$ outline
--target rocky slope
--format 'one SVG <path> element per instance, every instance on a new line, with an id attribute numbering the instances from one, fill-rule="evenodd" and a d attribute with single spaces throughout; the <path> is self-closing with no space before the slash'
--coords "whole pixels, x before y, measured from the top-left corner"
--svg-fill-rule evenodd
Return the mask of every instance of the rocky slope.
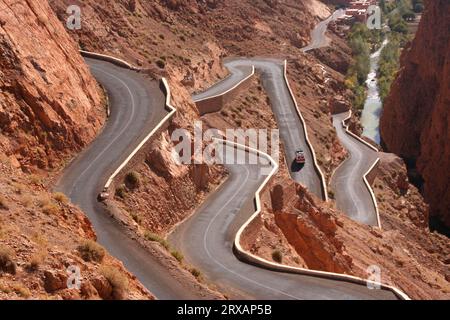
<path id="1" fill-rule="evenodd" d="M 445 0 L 431 0 L 426 2 L 425 10 L 416 37 L 409 47 L 404 50 L 401 60 L 401 69 L 391 88 L 391 92 L 385 103 L 380 126 L 382 139 L 388 150 L 398 154 L 406 160 L 410 167 L 412 172 L 417 171 L 419 176 L 417 180 L 421 184 L 423 178 L 423 194 L 426 200 L 431 206 L 431 214 L 437 217 L 450 228 L 450 179 L 449 172 L 446 168 L 450 167 L 450 102 L 450 3 Z"/>
<path id="2" fill-rule="evenodd" d="M 0 146 L 5 153 L 16 158 L 23 169 L 31 166 L 43 169 L 56 166 L 65 153 L 78 150 L 89 143 L 101 127 L 104 120 L 103 98 L 102 93 L 77 51 L 77 47 L 46 3 L 41 4 L 36 1 L 16 2 L 8 6 L 9 1 L 1 1 L 0 22 L 0 88 L 1 92 L 0 117 L 1 134 Z"/>
<path id="3" fill-rule="evenodd" d="M 317 51 L 316 56 L 302 54 L 300 48 L 309 42 L 309 32 L 315 24 L 329 14 L 328 9 L 316 0 L 243 0 L 218 1 L 170 0 L 143 1 L 139 0 L 98 1 L 90 0 L 78 2 L 82 10 L 82 29 L 65 35 L 45 4 L 36 9 L 36 1 L 28 0 L 25 5 L 33 6 L 34 12 L 44 11 L 50 24 L 54 24 L 61 42 L 59 48 L 49 39 L 49 46 L 55 50 L 67 50 L 71 59 L 79 59 L 70 36 L 83 48 L 112 54 L 151 69 L 155 76 L 164 75 L 169 78 L 178 112 L 170 128 L 151 143 L 140 164 L 133 169 L 140 178 L 138 188 L 124 188 L 125 197 L 115 196 L 115 202 L 125 213 L 124 219 L 134 230 L 166 245 L 156 234 L 163 236 L 177 223 L 187 217 L 226 174 L 221 167 L 178 167 L 170 155 L 171 144 L 169 137 L 172 130 L 181 127 L 192 130 L 193 122 L 200 117 L 190 97 L 193 92 L 205 87 L 227 74 L 220 64 L 221 57 L 237 55 L 259 55 L 289 58 L 289 75 L 298 102 L 308 124 L 311 138 L 319 156 L 320 164 L 328 176 L 346 155 L 334 133 L 329 112 L 334 104 L 348 104 L 348 95 L 343 84 L 343 70 L 348 63 L 348 48 L 341 40 L 337 49 Z M 246 232 L 245 244 L 249 250 L 271 259 L 274 250 L 280 250 L 284 263 L 312 268 L 350 273 L 364 276 L 367 265 L 376 264 L 382 266 L 383 280 L 398 285 L 414 298 L 448 298 L 448 242 L 426 230 L 426 217 L 428 212 L 416 190 L 403 179 L 406 174 L 400 162 L 388 159 L 380 168 L 381 176 L 376 184 L 378 197 L 382 203 L 382 221 L 387 222 L 383 232 L 355 223 L 333 208 L 333 204 L 324 204 L 290 180 L 284 166 L 263 195 L 265 211 Z M 79 250 L 80 238 L 93 238 L 93 233 L 83 215 L 64 201 L 62 196 L 49 194 L 40 182 L 42 173 L 34 176 L 20 170 L 34 170 L 31 154 L 35 148 L 31 148 L 21 157 L 10 151 L 4 159 L 1 210 L 3 217 L 0 241 L 6 257 L 4 267 L 7 273 L 16 264 L 16 274 L 0 278 L 0 287 L 6 297 L 28 296 L 116 298 L 113 287 L 128 282 L 128 293 L 119 297 L 140 298 L 152 297 L 121 268 L 119 263 L 106 255 L 101 263 L 81 260 L 84 250 Z M 67 125 L 62 154 L 71 154 L 93 138 L 103 122 L 102 100 L 100 92 L 81 61 L 80 66 L 61 60 L 50 64 L 47 56 L 39 60 L 40 52 L 33 52 L 43 71 L 38 72 L 39 77 L 57 66 L 73 65 L 64 76 L 79 77 L 77 91 L 62 93 L 78 101 L 95 119 L 64 111 L 77 119 L 79 126 L 88 128 L 84 137 L 77 130 L 77 126 Z M 205 125 L 221 128 L 233 127 L 274 128 L 276 124 L 261 85 L 255 79 L 247 93 L 243 93 L 222 112 L 202 117 Z M 96 290 L 81 290 L 74 293 L 45 283 L 64 283 L 63 271 L 72 260 L 89 272 L 88 281 Z M 51 7 L 62 22 L 67 18 L 66 9 L 73 1 L 51 0 Z M 59 168 L 60 154 L 55 152 L 54 133 L 51 139 L 39 141 L 38 147 L 45 146 L 54 157 L 50 165 Z M 43 104 L 59 90 L 43 85 L 37 104 Z M 326 83 L 321 64 L 331 64 L 340 61 L 336 70 L 325 66 L 329 79 Z M 39 261 L 40 252 L 47 258 L 38 264 L 38 271 L 29 271 L 33 260 Z M 31 199 L 27 199 L 11 181 L 21 183 Z M 125 275 L 119 277 L 101 264 L 111 265 Z M 8 140 L 4 135 L 5 146 L 11 148 L 17 137 Z M 22 28 L 21 32 L 40 32 L 42 28 Z M 6 19 L 15 18 L 10 14 L 1 20 L 0 28 L 4 28 Z M 17 69 L 1 68 L 13 76 Z M 8 90 L 2 89 L 0 97 L 6 100 Z M 97 278 L 109 288 L 106 295 Z M 18 103 L 23 100 L 17 95 L 9 99 Z M 63 127 L 70 117 L 63 117 L 59 121 Z M 59 116 L 65 105 L 56 107 Z M 15 44 L 9 52 L 18 52 Z M 178 262 L 172 257 L 174 270 Z M 42 240 L 43 234 L 48 236 L 47 242 Z M 53 84 L 66 85 L 55 80 Z M 48 31 L 54 38 L 56 32 Z M 44 162 L 39 167 L 50 166 Z M 89 83 L 89 90 L 82 89 Z M 124 182 L 116 181 L 118 187 Z"/>
<path id="4" fill-rule="evenodd" d="M 128 213 L 128 219 L 138 231 L 147 229 L 164 236 L 170 228 L 192 212 L 205 194 L 211 191 L 223 175 L 219 168 L 199 168 L 200 176 L 193 174 L 194 170 L 175 166 L 169 154 L 168 134 L 175 128 L 182 127 L 192 129 L 193 121 L 200 117 L 190 98 L 190 94 L 208 86 L 226 75 L 219 62 L 223 56 L 274 56 L 289 59 L 289 76 L 298 102 L 308 124 L 308 129 L 322 167 L 328 178 L 335 167 L 346 157 L 346 153 L 336 138 L 330 115 L 330 109 L 349 105 L 349 95 L 342 81 L 350 59 L 347 44 L 332 33 L 335 46 L 304 55 L 300 49 L 308 43 L 310 29 L 330 12 L 317 1 L 152 1 L 122 1 L 111 3 L 104 1 L 83 1 L 81 8 L 87 18 L 82 29 L 70 34 L 86 49 L 106 52 L 129 60 L 139 65 L 150 67 L 157 73 L 167 76 L 172 87 L 178 114 L 171 128 L 154 142 L 141 165 L 135 168 L 143 182 L 138 189 L 128 190 L 125 199 L 116 198 L 119 207 Z M 382 268 L 383 280 L 399 286 L 414 298 L 445 298 L 449 295 L 447 269 L 449 251 L 448 244 L 440 237 L 428 232 L 426 221 L 428 211 L 416 189 L 400 179 L 407 176 L 403 166 L 391 165 L 389 160 L 377 184 L 382 205 L 382 219 L 386 224 L 384 232 L 357 224 L 335 210 L 333 204 L 323 204 L 289 179 L 286 168 L 282 169 L 264 195 L 265 211 L 245 233 L 244 243 L 249 250 L 272 260 L 273 250 L 280 250 L 284 263 L 318 269 L 356 274 L 365 277 L 368 265 L 377 264 Z M 202 117 L 205 126 L 224 128 L 236 127 L 271 128 L 277 126 L 260 84 L 255 80 L 247 92 L 242 92 L 237 99 L 220 112 Z M 62 21 L 67 17 L 64 13 L 69 1 L 55 0 L 50 3 Z M 399 191 L 392 182 L 397 178 L 392 171 L 401 171 L 399 182 L 403 189 Z M 209 182 L 212 188 L 201 190 L 195 181 Z M 178 184 L 190 197 L 176 194 Z M 330 80 L 325 80 L 324 70 Z M 176 211 L 165 206 L 175 206 Z"/>
<path id="5" fill-rule="evenodd" d="M 128 212 L 129 217 L 139 221 L 142 228 L 163 235 L 172 227 L 191 213 L 205 195 L 212 190 L 224 176 L 223 169 L 214 167 L 190 168 L 175 165 L 170 154 L 170 134 L 174 129 L 182 127 L 192 130 L 194 122 L 199 116 L 197 110 L 190 97 L 193 92 L 200 90 L 227 74 L 221 65 L 221 57 L 236 55 L 274 55 L 293 58 L 301 56 L 312 61 L 310 57 L 303 54 L 300 49 L 309 41 L 309 32 L 316 23 L 329 14 L 328 8 L 316 0 L 298 1 L 157 1 L 135 1 L 83 1 L 80 5 L 84 18 L 81 30 L 69 32 L 83 48 L 112 54 L 126 59 L 138 65 L 150 68 L 157 74 L 168 76 L 173 92 L 174 102 L 178 112 L 169 131 L 153 142 L 142 162 L 135 170 L 144 182 L 134 191 L 127 187 L 126 197 L 116 197 L 119 207 Z M 307 118 L 313 120 L 320 112 L 326 112 L 326 88 L 317 89 L 314 84 L 318 67 L 310 67 L 304 63 L 296 65 L 295 79 L 303 79 L 302 100 L 308 111 Z M 336 143 L 331 124 L 325 123 L 313 128 L 315 140 L 319 149 L 330 148 Z M 70 1 L 55 0 L 50 3 L 62 22 L 68 17 L 65 13 Z M 333 166 L 332 159 L 327 158 L 322 161 L 330 171 Z M 316 111 L 322 104 L 325 111 Z M 117 181 L 115 185 L 120 186 L 124 181 Z M 318 141 L 331 141 L 324 145 Z M 149 34 L 148 30 L 158 30 Z M 317 94 L 323 99 L 317 100 Z M 109 10 L 101 10 L 107 6 Z M 141 212 L 138 218 L 136 212 Z"/>
<path id="6" fill-rule="evenodd" d="M 93 139 L 102 126 L 105 116 L 103 95 L 78 52 L 78 48 L 69 36 L 46 2 L 34 0 L 10 2 L 1 0 L 0 5 L 0 220 L 0 299 L 26 299 L 30 298 L 53 299 L 146 299 L 154 298 L 121 264 L 95 243 L 95 234 L 88 220 L 80 210 L 69 204 L 66 196 L 49 192 L 51 179 L 56 172 L 53 168 L 60 168 L 68 157 L 72 156 Z M 69 267 L 79 267 L 81 279 L 79 288 L 69 289 L 67 284 L 70 279 Z"/>

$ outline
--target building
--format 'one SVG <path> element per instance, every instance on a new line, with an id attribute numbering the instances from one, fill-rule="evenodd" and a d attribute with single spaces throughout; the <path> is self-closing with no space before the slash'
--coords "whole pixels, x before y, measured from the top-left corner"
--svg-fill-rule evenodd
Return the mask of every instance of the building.
<path id="1" fill-rule="evenodd" d="M 346 14 L 348 18 L 358 22 L 362 22 L 363 23 L 367 22 L 368 16 L 368 10 L 370 6 L 379 4 L 377 0 L 354 0 L 348 2 L 348 6 L 346 10 Z"/>

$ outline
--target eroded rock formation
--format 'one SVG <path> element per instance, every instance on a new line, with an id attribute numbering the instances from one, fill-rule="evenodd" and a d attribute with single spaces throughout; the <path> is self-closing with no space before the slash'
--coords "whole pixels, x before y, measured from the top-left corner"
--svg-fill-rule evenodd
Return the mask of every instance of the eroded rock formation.
<path id="1" fill-rule="evenodd" d="M 428 0 L 426 4 L 426 8 L 415 39 L 409 47 L 404 50 L 401 60 L 401 68 L 397 78 L 392 86 L 390 94 L 386 101 L 384 108 L 380 126 L 382 139 L 388 150 L 405 158 L 412 168 L 416 169 L 423 179 L 423 192 L 425 199 L 431 204 L 431 214 L 438 217 L 450 228 L 450 164 L 450 32 L 450 2 L 446 0 Z"/>

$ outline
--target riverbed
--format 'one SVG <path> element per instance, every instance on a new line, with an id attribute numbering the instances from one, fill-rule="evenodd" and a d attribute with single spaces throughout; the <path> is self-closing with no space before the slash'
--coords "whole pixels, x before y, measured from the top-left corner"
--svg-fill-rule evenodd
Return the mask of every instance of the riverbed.
<path id="1" fill-rule="evenodd" d="M 363 131 L 363 135 L 371 139 L 377 143 L 380 144 L 379 122 L 383 105 L 379 93 L 377 78 L 377 73 L 380 56 L 382 50 L 388 43 L 387 39 L 383 41 L 383 42 L 379 50 L 373 53 L 370 57 L 370 71 L 367 78 L 366 83 L 368 91 L 367 99 L 366 99 L 361 118 L 361 123 L 364 129 Z"/>

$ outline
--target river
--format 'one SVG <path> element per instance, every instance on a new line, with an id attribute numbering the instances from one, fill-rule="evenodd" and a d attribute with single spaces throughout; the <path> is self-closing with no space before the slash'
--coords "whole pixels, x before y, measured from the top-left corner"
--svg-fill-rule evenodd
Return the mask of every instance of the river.
<path id="1" fill-rule="evenodd" d="M 386 38 L 379 49 L 370 56 L 370 72 L 368 75 L 366 82 L 368 90 L 368 94 L 363 110 L 361 118 L 361 123 L 364 129 L 363 135 L 371 139 L 377 143 L 380 144 L 379 122 L 383 104 L 379 95 L 379 92 L 377 78 L 377 73 L 380 56 L 382 49 L 388 44 L 388 40 Z"/>

